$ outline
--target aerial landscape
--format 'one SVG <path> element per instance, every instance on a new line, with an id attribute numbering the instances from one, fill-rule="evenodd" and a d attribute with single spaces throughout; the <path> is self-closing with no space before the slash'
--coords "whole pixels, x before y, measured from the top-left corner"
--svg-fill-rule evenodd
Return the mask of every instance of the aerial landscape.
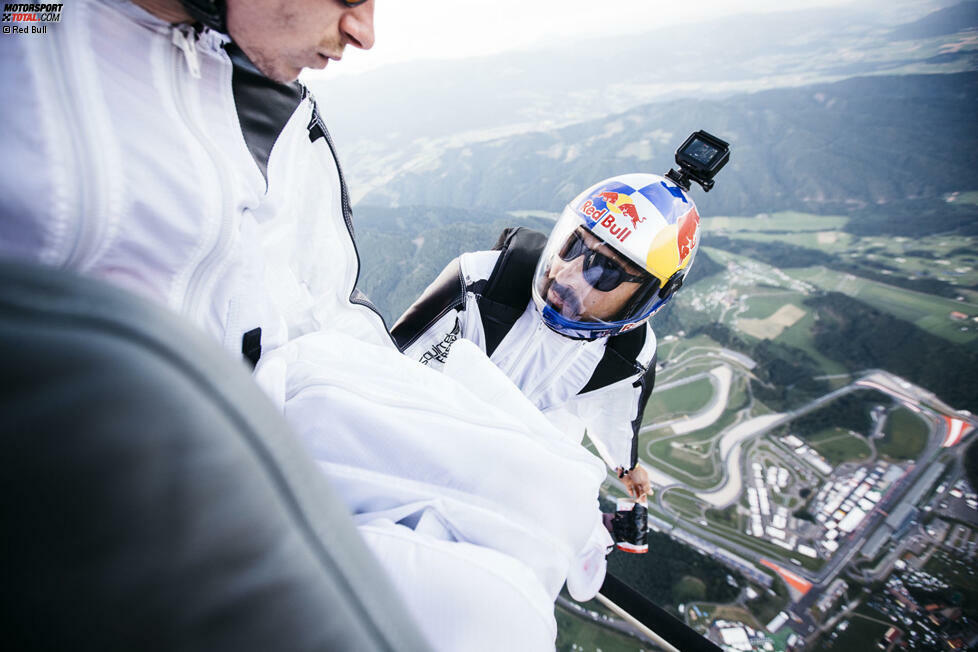
<path id="1" fill-rule="evenodd" d="M 410 88 L 403 123 L 370 130 L 368 108 L 333 115 L 334 135 L 345 155 L 364 267 L 359 283 L 391 325 L 448 261 L 461 253 L 489 248 L 505 226 L 522 225 L 547 232 L 567 201 L 592 182 L 628 171 L 668 171 L 676 148 L 690 132 L 703 128 L 731 142 L 731 160 L 709 195 L 693 189 L 702 219 L 701 250 L 681 296 L 651 319 L 659 342 L 655 388 L 641 421 L 639 455 L 655 487 L 649 503 L 650 555 L 611 554 L 608 567 L 629 579 L 633 588 L 726 650 L 978 650 L 978 275 L 978 2 L 858 2 L 830 9 L 718 20 L 697 27 L 704 44 L 700 56 L 682 61 L 682 79 L 647 73 L 636 61 L 663 60 L 676 45 L 664 35 L 633 38 L 617 49 L 602 40 L 589 44 L 587 60 L 570 49 L 418 66 L 419 70 L 377 71 L 330 82 L 331 93 L 378 98 Z M 577 604 L 565 593 L 558 602 L 558 650 L 657 650 L 654 643 L 596 602 Z M 609 473 L 602 500 L 626 495 L 618 477 Z M 434 88 L 419 80 L 441 78 Z"/>

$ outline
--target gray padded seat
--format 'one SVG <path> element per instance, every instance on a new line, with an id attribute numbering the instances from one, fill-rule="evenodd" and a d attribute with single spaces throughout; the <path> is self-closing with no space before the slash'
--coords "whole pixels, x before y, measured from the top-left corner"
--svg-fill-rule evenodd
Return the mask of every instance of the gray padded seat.
<path id="1" fill-rule="evenodd" d="M 428 649 L 381 568 L 368 553 L 347 512 L 280 415 L 252 381 L 246 367 L 169 312 L 104 284 L 51 269 L 0 262 L 0 434 L 2 441 L 0 638 L 11 650 L 134 651 L 167 650 L 236 651 L 336 650 L 345 652 Z"/>

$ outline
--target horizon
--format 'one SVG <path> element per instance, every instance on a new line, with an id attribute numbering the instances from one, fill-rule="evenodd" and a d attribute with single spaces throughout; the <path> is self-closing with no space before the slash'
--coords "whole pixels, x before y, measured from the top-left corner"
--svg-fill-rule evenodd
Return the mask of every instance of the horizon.
<path id="1" fill-rule="evenodd" d="M 672 7 L 668 13 L 648 0 L 617 0 L 614 12 L 620 15 L 606 21 L 607 7 L 589 0 L 538 0 L 530 6 L 520 0 L 468 0 L 464 4 L 445 0 L 417 0 L 411 3 L 382 3 L 375 10 L 376 44 L 369 52 L 347 47 L 342 62 L 333 62 L 326 70 L 305 70 L 302 79 L 313 81 L 359 75 L 402 63 L 457 60 L 552 48 L 575 38 L 587 39 L 644 33 L 663 27 L 697 24 L 735 16 L 776 14 L 828 8 L 865 9 L 881 5 L 875 0 L 804 0 L 786 5 L 775 0 L 709 0 Z M 929 3 L 904 3 L 905 12 L 919 6 L 922 15 L 945 2 Z M 523 15 L 518 24 L 532 26 L 532 30 L 512 31 L 516 20 L 512 16 L 518 9 Z M 439 34 L 437 39 L 423 37 L 429 33 Z M 886 9 L 895 10 L 892 3 Z"/>

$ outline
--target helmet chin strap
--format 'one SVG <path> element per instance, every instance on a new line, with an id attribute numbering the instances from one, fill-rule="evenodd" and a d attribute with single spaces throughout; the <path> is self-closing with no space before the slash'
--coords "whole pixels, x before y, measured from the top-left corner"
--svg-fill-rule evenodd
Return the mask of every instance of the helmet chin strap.
<path id="1" fill-rule="evenodd" d="M 226 4 L 225 0 L 180 0 L 183 6 L 192 18 L 209 28 L 227 35 L 226 14 Z"/>

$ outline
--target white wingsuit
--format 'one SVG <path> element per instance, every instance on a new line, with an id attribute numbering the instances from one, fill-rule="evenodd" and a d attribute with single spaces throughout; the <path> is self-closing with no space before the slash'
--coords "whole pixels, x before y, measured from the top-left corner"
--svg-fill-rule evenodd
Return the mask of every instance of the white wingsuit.
<path id="1" fill-rule="evenodd" d="M 233 61 L 224 36 L 166 24 L 124 0 L 80 0 L 65 4 L 61 21 L 41 37 L 0 39 L 0 84 L 5 94 L 0 124 L 1 256 L 71 269 L 118 285 L 168 306 L 211 335 L 233 355 L 240 355 L 246 335 L 260 333 L 261 354 L 255 378 L 278 404 L 352 509 L 364 539 L 388 571 L 432 645 L 445 650 L 532 650 L 553 648 L 556 630 L 552 603 L 570 573 L 578 598 L 598 590 L 604 571 L 604 550 L 611 540 L 601 525 L 596 492 L 606 473 L 601 462 L 553 428 L 477 349 L 457 352 L 458 365 L 442 375 L 398 353 L 381 319 L 354 289 L 359 270 L 347 194 L 329 137 L 312 97 L 299 85 L 274 85 Z M 475 374 L 480 396 L 465 388 Z"/>

